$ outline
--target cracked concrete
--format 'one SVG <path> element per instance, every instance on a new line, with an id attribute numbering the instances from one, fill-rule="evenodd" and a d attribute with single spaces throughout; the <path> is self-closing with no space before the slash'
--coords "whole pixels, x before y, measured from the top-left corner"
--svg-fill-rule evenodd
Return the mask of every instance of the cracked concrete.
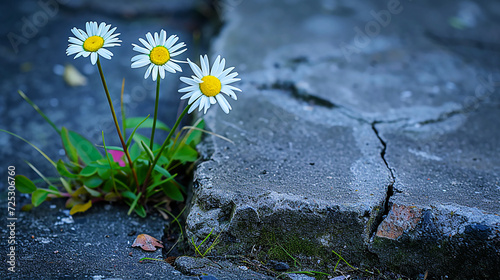
<path id="1" fill-rule="evenodd" d="M 243 90 L 228 116 L 218 109 L 209 110 L 205 121 L 211 130 L 234 141 L 234 145 L 209 136 L 202 144 L 207 156 L 196 172 L 194 195 L 187 225 L 188 234 L 201 240 L 213 229 L 222 235 L 216 253 L 249 253 L 258 250 L 270 253 L 278 244 L 300 256 L 328 262 L 332 249 L 356 265 L 381 266 L 413 276 L 428 271 L 431 277 L 445 277 L 469 279 L 500 277 L 500 183 L 498 133 L 499 94 L 496 89 L 500 80 L 500 69 L 489 61 L 499 61 L 500 55 L 492 49 L 466 45 L 469 57 L 464 58 L 464 45 L 457 46 L 437 40 L 444 37 L 494 44 L 486 36 L 495 32 L 490 21 L 500 10 L 498 5 L 463 1 L 457 7 L 453 1 L 386 2 L 370 3 L 359 1 L 343 3 L 324 1 L 241 2 L 227 11 L 227 22 L 212 46 L 213 54 L 223 54 L 230 66 L 235 66 L 242 79 L 239 85 Z M 474 5 L 483 17 L 472 15 L 476 21 L 462 31 L 447 20 L 461 19 L 467 11 L 462 5 Z M 400 9 L 383 25 L 374 16 L 383 14 L 395 2 Z M 357 31 L 371 25 L 379 25 L 378 34 L 363 37 Z M 346 52 L 346 43 L 353 47 Z"/>

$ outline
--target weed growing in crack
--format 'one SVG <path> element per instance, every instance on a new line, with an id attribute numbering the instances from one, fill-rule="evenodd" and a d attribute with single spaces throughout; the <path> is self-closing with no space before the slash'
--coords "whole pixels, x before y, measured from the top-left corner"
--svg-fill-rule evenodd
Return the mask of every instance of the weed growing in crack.
<path id="1" fill-rule="evenodd" d="M 17 134 L 1 129 L 0 130 L 20 139 L 29 144 L 45 157 L 58 173 L 58 178 L 48 178 L 39 172 L 33 164 L 27 163 L 41 178 L 33 181 L 22 175 L 16 175 L 16 187 L 19 192 L 31 194 L 31 204 L 22 208 L 26 210 L 38 206 L 45 201 L 52 198 L 67 198 L 66 207 L 70 209 L 71 215 L 88 210 L 93 204 L 103 201 L 111 202 L 120 201 L 129 205 L 128 215 L 134 212 L 144 218 L 147 214 L 146 209 L 157 209 L 162 214 L 168 213 L 165 206 L 172 201 L 184 201 L 186 193 L 185 187 L 176 180 L 178 176 L 183 175 L 198 158 L 196 147 L 205 131 L 203 119 L 198 120 L 194 125 L 178 129 L 182 118 L 196 109 L 205 113 L 214 104 L 218 103 L 226 114 L 232 109 L 223 94 L 237 100 L 236 91 L 242 91 L 231 84 L 240 80 L 237 72 L 232 72 L 234 67 L 226 68 L 226 60 L 218 55 L 210 68 L 208 56 L 200 56 L 201 67 L 190 61 L 176 60 L 172 58 L 181 55 L 186 49 L 184 43 L 176 43 L 179 39 L 175 34 L 168 37 L 165 31 L 146 34 L 146 39 L 139 39 L 143 46 L 133 44 L 133 49 L 140 53 L 131 59 L 131 68 L 147 67 L 144 77 L 146 79 L 151 75 L 156 84 L 156 97 L 153 118 L 145 117 L 126 117 L 123 105 L 124 80 L 122 84 L 121 99 L 121 122 L 119 122 L 105 78 L 100 58 L 111 59 L 113 55 L 109 48 L 120 46 L 119 33 L 115 33 L 116 29 L 105 23 L 87 22 L 85 31 L 76 27 L 71 30 L 74 36 L 69 38 L 66 53 L 77 57 L 89 57 L 92 65 L 97 65 L 102 84 L 121 146 L 107 146 L 102 131 L 102 146 L 91 142 L 78 133 L 64 127 L 60 128 L 53 122 L 22 91 L 18 92 L 48 123 L 60 137 L 68 160 L 53 161 L 40 149 Z M 180 64 L 188 64 L 195 75 L 179 79 L 188 85 L 178 91 L 185 94 L 180 99 L 188 99 L 188 103 L 171 128 L 157 119 L 160 83 L 167 73 L 183 72 Z M 168 136 L 159 144 L 155 143 L 155 133 L 158 129 L 168 131 Z M 138 129 L 150 131 L 150 137 L 138 133 Z M 127 129 L 132 131 L 127 140 Z M 215 241 L 209 248 L 213 248 Z"/>

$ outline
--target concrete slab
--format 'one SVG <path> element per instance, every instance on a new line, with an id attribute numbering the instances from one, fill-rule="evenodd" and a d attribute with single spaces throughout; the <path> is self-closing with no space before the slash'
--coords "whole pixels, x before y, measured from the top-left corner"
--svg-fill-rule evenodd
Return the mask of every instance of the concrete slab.
<path id="1" fill-rule="evenodd" d="M 494 278 L 499 277 L 500 219 L 500 149 L 498 144 L 500 123 L 498 116 L 500 110 L 498 104 L 483 104 L 475 111 L 454 116 L 443 121 L 424 124 L 397 126 L 384 124 L 380 125 L 381 137 L 385 139 L 387 144 L 386 158 L 394 172 L 396 180 L 394 187 L 397 193 L 391 198 L 392 206 L 387 217 L 378 228 L 372 247 L 382 261 L 391 266 L 398 266 L 403 272 L 408 272 L 406 264 L 410 263 L 421 270 L 428 269 L 438 275 L 448 274 L 452 278 L 462 277 L 472 279 L 478 276 L 477 267 L 481 267 L 483 277 Z M 454 272 L 449 270 L 450 266 L 464 268 Z M 442 258 L 441 262 L 430 261 L 438 257 Z M 398 251 L 397 255 L 388 252 Z"/>
<path id="2" fill-rule="evenodd" d="M 226 7 L 226 25 L 212 47 L 212 53 L 223 55 L 230 66 L 235 66 L 242 79 L 240 85 L 243 90 L 228 116 L 215 107 L 207 114 L 206 121 L 210 129 L 234 141 L 234 145 L 209 136 L 202 145 L 207 158 L 197 169 L 193 204 L 187 224 L 189 234 L 201 240 L 212 230 L 221 236 L 218 252 L 273 252 L 279 247 L 313 259 L 332 259 L 334 250 L 356 264 L 380 265 L 415 276 L 428 270 L 433 277 L 497 276 L 500 253 L 498 234 L 499 217 L 498 158 L 496 123 L 491 121 L 500 109 L 493 105 L 468 116 L 477 106 L 486 103 L 498 104 L 498 94 L 495 90 L 500 71 L 484 61 L 485 52 L 473 47 L 468 59 L 430 36 L 429 31 L 440 36 L 450 25 L 447 18 L 427 17 L 424 12 L 438 7 L 445 14 L 459 13 L 451 0 L 437 6 L 431 2 L 392 1 L 373 3 L 354 1 L 340 4 L 327 1 L 283 1 L 242 2 Z M 438 233 L 427 225 L 432 215 L 448 228 Z M 412 249 L 409 240 L 427 245 L 406 256 Z M 475 242 L 463 241 L 479 232 L 487 232 Z M 456 257 L 465 251 L 474 252 L 474 257 Z M 464 193 L 481 192 L 464 199 Z M 416 252 L 420 252 L 419 261 L 412 262 Z M 440 245 L 430 247 L 426 238 Z M 445 233 L 454 235 L 443 243 Z M 479 32 L 482 24 L 470 26 Z M 436 21 L 448 27 L 434 27 Z M 489 9 L 481 3 L 480 10 Z M 411 233 L 417 228 L 420 235 Z"/>

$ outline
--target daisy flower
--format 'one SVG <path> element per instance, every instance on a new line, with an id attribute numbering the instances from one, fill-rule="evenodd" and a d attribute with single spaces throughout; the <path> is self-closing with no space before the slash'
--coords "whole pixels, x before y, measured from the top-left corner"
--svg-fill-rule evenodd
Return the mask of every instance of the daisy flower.
<path id="1" fill-rule="evenodd" d="M 221 92 L 229 96 L 237 101 L 237 97 L 234 91 L 241 91 L 241 89 L 228 85 L 241 79 L 235 77 L 239 74 L 236 72 L 229 74 L 235 67 L 231 67 L 224 70 L 225 64 L 225 60 L 218 56 L 210 69 L 208 55 L 200 56 L 201 68 L 189 60 L 187 60 L 192 70 L 196 76 L 193 75 L 192 78 L 182 77 L 179 79 L 190 86 L 178 90 L 181 92 L 188 92 L 180 98 L 185 99 L 189 98 L 188 104 L 192 104 L 192 106 L 187 113 L 190 113 L 198 107 L 199 107 L 199 111 L 204 110 L 204 115 L 212 104 L 218 103 L 222 109 L 227 115 L 232 108 Z"/>
<path id="2" fill-rule="evenodd" d="M 116 29 L 116 26 L 110 30 L 111 26 L 103 22 L 98 25 L 97 22 L 86 22 L 86 32 L 75 27 L 71 31 L 77 37 L 70 37 L 68 41 L 69 43 L 66 52 L 68 56 L 75 54 L 75 59 L 81 56 L 86 57 L 90 56 L 91 62 L 94 66 L 99 55 L 107 59 L 111 59 L 114 54 L 105 48 L 119 46 L 121 41 L 117 37 L 121 33 L 113 34 Z"/>
<path id="3" fill-rule="evenodd" d="M 146 35 L 147 41 L 141 38 L 138 39 L 146 48 L 133 44 L 133 50 L 142 53 L 131 58 L 131 68 L 138 68 L 149 65 L 145 73 L 144 78 L 147 79 L 151 73 L 153 81 L 156 81 L 158 73 L 162 79 L 165 77 L 165 70 L 174 74 L 177 71 L 182 72 L 181 67 L 176 63 L 183 62 L 171 58 L 186 51 L 186 49 L 180 49 L 186 46 L 184 42 L 175 44 L 179 38 L 175 35 L 171 35 L 167 40 L 167 31 L 161 30 L 159 36 L 157 32 L 154 33 L 154 39 L 150 31 Z"/>

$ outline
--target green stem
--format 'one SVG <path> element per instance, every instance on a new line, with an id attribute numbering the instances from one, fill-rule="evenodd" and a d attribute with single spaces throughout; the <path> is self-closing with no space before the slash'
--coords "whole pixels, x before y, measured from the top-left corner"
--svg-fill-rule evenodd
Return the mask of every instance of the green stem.
<path id="1" fill-rule="evenodd" d="M 123 138 L 127 138 L 126 135 L 126 122 L 124 106 L 124 92 L 125 78 L 123 78 L 122 83 L 121 93 L 120 100 L 120 105 L 122 122 L 123 136 Z"/>
<path id="2" fill-rule="evenodd" d="M 153 161 L 153 162 L 149 168 L 142 187 L 142 192 L 144 192 L 146 188 L 148 181 L 152 171 L 157 163 L 162 154 L 163 151 L 169 142 L 174 132 L 177 128 L 179 126 L 180 122 L 191 106 L 192 105 L 187 105 L 186 107 L 181 114 L 177 119 L 175 124 L 174 125 L 171 129 L 167 137 L 162 145 Z"/>
<path id="3" fill-rule="evenodd" d="M 160 80 L 159 76 L 157 80 L 156 94 L 155 105 L 153 122 L 152 129 L 151 137 L 150 142 L 150 149 L 153 150 L 154 138 L 155 131 L 156 125 L 158 108 L 159 98 Z"/>
<path id="4" fill-rule="evenodd" d="M 98 57 L 97 62 L 97 63 L 99 71 L 103 85 L 111 111 L 117 132 L 121 142 L 123 148 L 129 163 L 134 178 L 136 182 L 137 188 L 139 188 L 139 182 L 134 168 L 133 167 L 133 163 L 131 159 L 126 145 L 121 132 L 116 115 L 111 99 L 106 83 L 103 73 L 99 58 Z"/>

